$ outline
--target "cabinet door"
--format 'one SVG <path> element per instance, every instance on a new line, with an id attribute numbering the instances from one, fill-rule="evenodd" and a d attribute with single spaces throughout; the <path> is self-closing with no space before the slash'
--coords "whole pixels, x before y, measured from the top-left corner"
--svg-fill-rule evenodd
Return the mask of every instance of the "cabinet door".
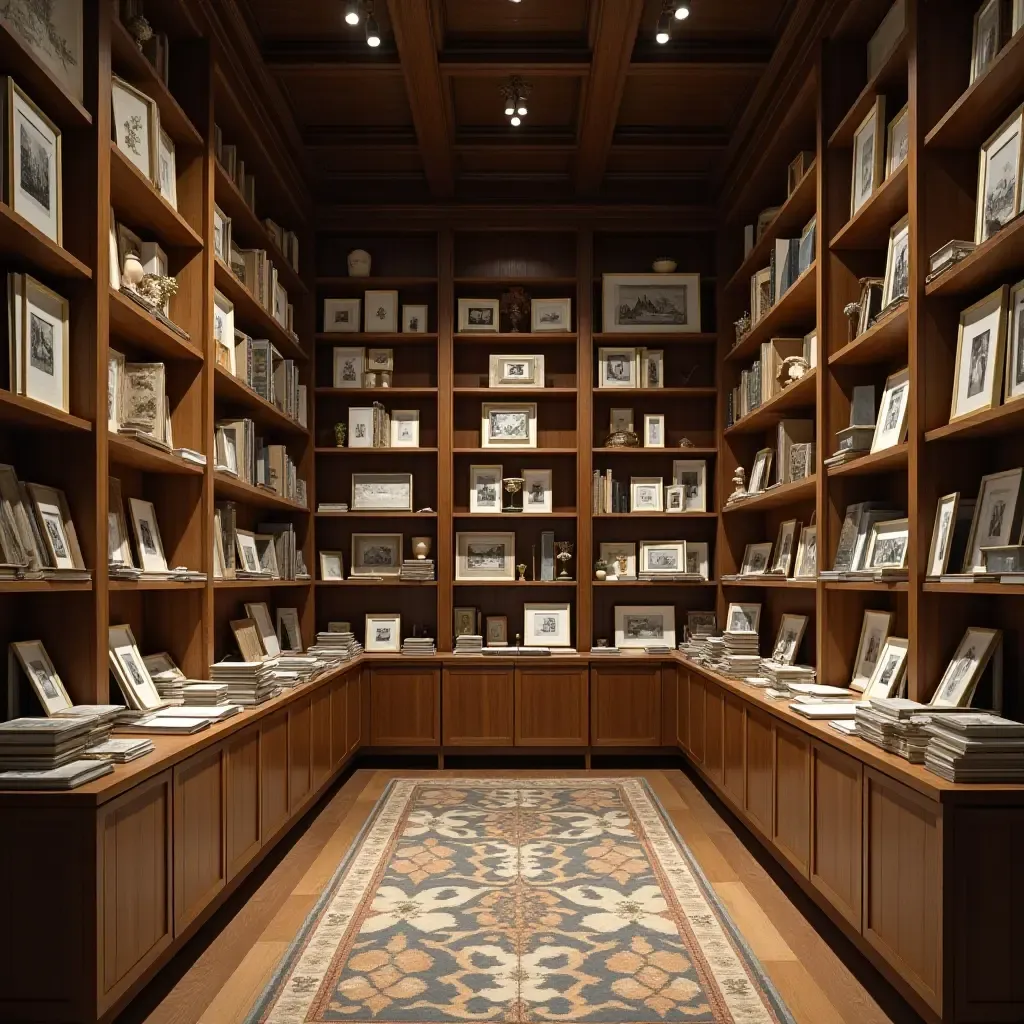
<path id="1" fill-rule="evenodd" d="M 290 779 L 289 800 L 290 814 L 294 814 L 311 795 L 311 703 L 309 697 L 304 697 L 292 703 L 289 708 L 289 775 Z"/>
<path id="2" fill-rule="evenodd" d="M 684 750 L 689 750 L 689 703 L 690 677 L 687 671 L 681 668 L 676 671 L 678 676 L 677 699 L 677 725 L 676 738 L 678 746 Z"/>
<path id="3" fill-rule="evenodd" d="M 775 722 L 775 770 L 773 839 L 780 852 L 806 877 L 808 873 L 810 830 L 810 740 L 805 734 L 780 723 Z"/>
<path id="4" fill-rule="evenodd" d="M 589 673 L 586 667 L 573 667 L 539 668 L 527 666 L 515 670 L 515 742 L 516 746 L 569 747 L 586 746 L 588 742 L 589 686 Z"/>
<path id="5" fill-rule="evenodd" d="M 318 792 L 332 771 L 331 749 L 332 741 L 332 702 L 331 685 L 325 684 L 311 696 L 311 755 L 312 789 L 314 793 Z"/>
<path id="6" fill-rule="evenodd" d="M 366 740 L 362 732 L 362 725 L 363 717 L 362 712 L 363 688 L 361 684 L 362 676 L 370 674 L 367 670 L 352 674 L 348 677 L 347 692 L 347 721 L 348 755 L 351 756 Z"/>
<path id="7" fill-rule="evenodd" d="M 721 786 L 723 781 L 723 738 L 724 692 L 715 684 L 707 682 L 705 688 L 704 718 L 705 722 L 704 739 L 705 755 L 705 770 L 712 779 Z"/>
<path id="8" fill-rule="evenodd" d="M 260 726 L 253 726 L 231 737 L 225 744 L 225 826 L 227 877 L 231 880 L 252 858 L 261 848 L 260 807 Z"/>
<path id="9" fill-rule="evenodd" d="M 437 746 L 440 742 L 440 671 L 436 669 L 393 667 L 375 667 L 370 670 L 371 703 L 371 742 L 373 746 Z"/>
<path id="10" fill-rule="evenodd" d="M 289 815 L 288 788 L 289 776 L 288 753 L 288 714 L 286 708 L 266 717 L 261 724 L 260 754 L 261 758 L 261 818 L 262 841 L 265 845 L 285 823 Z"/>
<path id="11" fill-rule="evenodd" d="M 706 687 L 704 678 L 696 675 L 691 675 L 689 690 L 689 734 L 690 752 L 693 759 L 702 765 L 705 758 L 705 695 Z"/>
<path id="12" fill-rule="evenodd" d="M 863 818 L 862 797 L 862 763 L 838 750 L 816 741 L 812 745 L 812 836 L 810 878 L 815 887 L 859 930 L 862 912 L 861 901 L 863 858 L 862 827 Z"/>
<path id="13" fill-rule="evenodd" d="M 454 667 L 445 669 L 442 682 L 443 741 L 446 746 L 482 746 L 489 747 L 512 746 L 513 740 L 514 718 L 513 714 L 514 668 L 510 666 L 505 668 L 481 669 Z"/>
<path id="14" fill-rule="evenodd" d="M 347 732 L 348 720 L 347 716 L 348 686 L 348 677 L 343 677 L 334 681 L 331 686 L 331 760 L 333 769 L 337 770 L 345 762 L 348 752 L 348 741 Z"/>
<path id="15" fill-rule="evenodd" d="M 660 721 L 661 697 L 660 666 L 621 668 L 593 665 L 591 669 L 591 741 L 594 746 L 651 747 L 660 745 L 661 733 Z"/>
<path id="16" fill-rule="evenodd" d="M 662 668 L 662 697 L 661 720 L 662 731 L 661 744 L 667 747 L 675 747 L 677 743 L 677 729 L 676 722 L 677 718 L 678 684 L 677 680 L 678 672 L 673 666 L 667 665 Z"/>
<path id="17" fill-rule="evenodd" d="M 744 751 L 745 745 L 744 722 L 744 705 L 741 699 L 731 694 L 725 694 L 723 733 L 723 782 L 725 790 L 739 808 L 744 807 Z"/>
<path id="18" fill-rule="evenodd" d="M 753 825 L 770 838 L 772 834 L 773 812 L 773 790 L 774 756 L 773 725 L 770 717 L 748 705 L 745 709 L 745 738 L 746 742 L 744 804 L 748 818 Z"/>

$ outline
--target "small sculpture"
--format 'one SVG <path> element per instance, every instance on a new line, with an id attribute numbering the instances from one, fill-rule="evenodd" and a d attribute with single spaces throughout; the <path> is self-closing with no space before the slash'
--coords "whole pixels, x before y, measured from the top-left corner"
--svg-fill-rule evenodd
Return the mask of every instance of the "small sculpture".
<path id="1" fill-rule="evenodd" d="M 339 422 L 333 426 L 336 447 L 341 448 L 345 447 L 347 436 L 347 424 Z"/>
<path id="2" fill-rule="evenodd" d="M 531 299 L 528 293 L 521 286 L 514 286 L 502 295 L 500 302 L 502 313 L 507 317 L 513 333 L 519 333 L 524 320 L 529 317 L 531 309 Z"/>
<path id="3" fill-rule="evenodd" d="M 745 469 L 742 467 L 736 467 L 732 481 L 734 485 L 734 490 L 729 498 L 730 501 L 745 497 L 747 492 L 745 474 Z"/>
<path id="4" fill-rule="evenodd" d="M 522 492 L 524 484 L 524 478 L 513 478 L 503 478 L 503 488 L 507 495 L 502 511 L 508 513 L 523 512 L 523 501 Z"/>
<path id="5" fill-rule="evenodd" d="M 145 277 L 145 272 L 139 255 L 133 251 L 128 251 L 124 258 L 124 264 L 122 270 L 122 280 L 124 284 L 133 290 L 137 291 L 138 287 Z"/>
<path id="6" fill-rule="evenodd" d="M 354 277 L 370 277 L 372 259 L 369 253 L 361 249 L 357 249 L 348 254 L 347 261 L 349 276 Z"/>
<path id="7" fill-rule="evenodd" d="M 664 274 L 673 273 L 677 267 L 677 262 L 670 257 L 660 256 L 653 261 L 652 268 L 655 273 Z"/>
<path id="8" fill-rule="evenodd" d="M 526 582 L 526 574 L 527 566 L 525 563 L 521 563 L 516 566 L 519 574 L 519 582 Z"/>
<path id="9" fill-rule="evenodd" d="M 734 324 L 736 335 L 736 340 L 737 344 L 751 329 L 752 325 L 751 317 L 749 312 L 745 312 Z"/>
<path id="10" fill-rule="evenodd" d="M 606 561 L 602 559 L 598 559 L 595 563 L 595 578 L 599 581 L 603 581 L 606 579 L 608 566 Z"/>
<path id="11" fill-rule="evenodd" d="M 844 306 L 843 311 L 849 322 L 848 340 L 852 342 L 857 337 L 857 333 L 861 311 L 861 307 L 859 302 L 850 302 Z"/>
<path id="12" fill-rule="evenodd" d="M 783 360 L 777 380 L 780 386 L 784 388 L 805 376 L 809 369 L 809 362 L 803 356 L 790 356 Z"/>
<path id="13" fill-rule="evenodd" d="M 559 541 L 556 544 L 557 551 L 556 556 L 556 560 L 562 564 L 562 571 L 557 578 L 560 580 L 571 580 L 572 578 L 568 572 L 568 564 L 571 560 L 574 547 L 573 542 Z"/>
<path id="14" fill-rule="evenodd" d="M 684 448 L 691 448 L 695 447 L 694 442 L 686 437 L 682 437 L 679 442 L 679 447 Z"/>
<path id="15" fill-rule="evenodd" d="M 423 536 L 419 537 L 413 537 L 411 543 L 414 557 L 419 560 L 425 560 L 430 553 L 432 544 L 432 538 L 428 536 Z"/>

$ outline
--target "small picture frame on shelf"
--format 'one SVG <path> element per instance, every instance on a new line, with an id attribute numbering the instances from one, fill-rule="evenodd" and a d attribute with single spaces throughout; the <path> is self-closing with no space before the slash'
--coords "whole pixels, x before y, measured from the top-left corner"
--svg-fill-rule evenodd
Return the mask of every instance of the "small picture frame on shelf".
<path id="1" fill-rule="evenodd" d="M 159 192 L 168 204 L 177 210 L 176 163 L 175 145 L 169 134 L 161 128 L 159 132 L 157 170 L 157 181 Z"/>
<path id="2" fill-rule="evenodd" d="M 158 187 L 159 135 L 159 110 L 153 99 L 120 77 L 113 75 L 111 79 L 111 93 L 115 140 L 117 147 L 145 178 Z"/>
<path id="3" fill-rule="evenodd" d="M 956 524 L 960 497 L 959 491 L 941 497 L 938 501 L 927 563 L 926 574 L 927 578 L 938 578 L 947 572 L 954 529 Z"/>
<path id="4" fill-rule="evenodd" d="M 454 607 L 453 612 L 453 634 L 456 639 L 462 636 L 469 636 L 476 635 L 478 613 L 475 607 L 465 606 L 467 607 Z"/>
<path id="5" fill-rule="evenodd" d="M 630 433 L 634 432 L 634 410 L 631 408 L 612 408 L 610 411 L 610 433 Z"/>
<path id="6" fill-rule="evenodd" d="M 909 369 L 905 368 L 887 378 L 870 450 L 872 454 L 896 446 L 905 440 L 907 430 L 910 389 Z"/>
<path id="7" fill-rule="evenodd" d="M 365 641 L 364 646 L 367 653 L 401 653 L 401 615 L 397 613 L 389 614 L 365 614 Z"/>
<path id="8" fill-rule="evenodd" d="M 537 447 L 537 403 L 505 404 L 483 403 L 481 413 L 481 448 L 529 448 L 533 449 Z"/>
<path id="9" fill-rule="evenodd" d="M 769 542 L 754 543 L 746 545 L 740 571 L 740 576 L 753 575 L 763 575 L 769 571 L 773 543 Z"/>
<path id="10" fill-rule="evenodd" d="M 607 566 L 607 578 L 611 580 L 634 579 L 637 575 L 636 543 L 614 542 L 600 542 L 599 557 Z"/>
<path id="11" fill-rule="evenodd" d="M 656 541 L 652 540 L 641 540 L 639 546 L 639 572 L 644 574 L 659 575 L 674 575 L 686 572 L 686 542 L 681 540 Z"/>
<path id="12" fill-rule="evenodd" d="M 810 151 L 801 151 L 787 167 L 787 198 L 794 193 L 814 162 L 815 154 Z"/>
<path id="13" fill-rule="evenodd" d="M 869 200 L 874 191 L 881 185 L 885 175 L 885 143 L 886 139 L 885 96 L 877 96 L 869 112 L 855 131 L 853 143 L 853 166 L 850 213 L 851 217 Z"/>
<path id="14" fill-rule="evenodd" d="M 906 569 L 909 547 L 909 519 L 904 518 L 873 523 L 868 540 L 868 548 L 865 563 L 868 569 Z"/>
<path id="15" fill-rule="evenodd" d="M 522 470 L 523 484 L 523 512 L 537 514 L 551 514 L 553 510 L 552 502 L 553 474 L 551 469 L 524 469 Z"/>
<path id="16" fill-rule="evenodd" d="M 772 651 L 771 660 L 784 665 L 792 665 L 795 661 L 810 618 L 806 615 L 787 613 L 782 615 L 779 628 Z"/>
<path id="17" fill-rule="evenodd" d="M 664 387 L 664 352 L 660 350 L 640 349 L 640 375 L 639 380 L 641 388 L 650 389 L 660 389 Z"/>
<path id="18" fill-rule="evenodd" d="M 700 575 L 706 580 L 710 578 L 709 544 L 706 542 L 686 541 L 686 570 L 687 574 Z"/>
<path id="19" fill-rule="evenodd" d="M 214 230 L 213 245 L 215 257 L 221 260 L 225 265 L 230 266 L 230 257 L 232 230 L 232 221 L 216 203 L 214 209 Z"/>
<path id="20" fill-rule="evenodd" d="M 235 534 L 239 568 L 250 573 L 257 573 L 261 571 L 260 557 L 255 534 L 251 531 L 236 529 Z"/>
<path id="21" fill-rule="evenodd" d="M 120 479 L 109 476 L 108 482 L 108 564 L 134 568 L 134 564 L 124 512 Z"/>
<path id="22" fill-rule="evenodd" d="M 388 511 L 413 512 L 413 473 L 353 472 L 352 477 L 352 487 L 350 507 L 353 512 L 380 511 Z"/>
<path id="23" fill-rule="evenodd" d="M 364 294 L 364 332 L 369 333 L 398 333 L 398 314 L 399 292 L 394 290 L 367 290 Z"/>
<path id="24" fill-rule="evenodd" d="M 333 387 L 337 389 L 348 388 L 362 388 L 364 378 L 365 348 L 348 348 L 334 347 L 333 352 Z"/>
<path id="25" fill-rule="evenodd" d="M 266 602 L 246 602 L 244 608 L 247 616 L 255 622 L 260 638 L 261 647 L 266 657 L 271 658 L 278 658 L 281 654 L 281 649 L 277 633 L 272 620 L 269 608 Z"/>
<path id="26" fill-rule="evenodd" d="M 570 603 L 536 603 L 526 602 L 524 606 L 524 646 L 531 647 L 564 648 L 571 646 L 571 607 Z"/>
<path id="27" fill-rule="evenodd" d="M 10 645 L 32 689 L 43 708 L 47 716 L 71 709 L 73 704 L 41 641 L 14 642 Z"/>
<path id="28" fill-rule="evenodd" d="M 372 407 L 349 407 L 348 412 L 348 448 L 374 448 L 375 411 Z"/>
<path id="29" fill-rule="evenodd" d="M 298 609 L 294 607 L 276 609 L 276 622 L 278 642 L 282 650 L 291 653 L 303 654 L 304 650 L 301 633 Z"/>
<path id="30" fill-rule="evenodd" d="M 984 143 L 980 152 L 976 220 L 975 242 L 980 245 L 998 232 L 1019 214 L 1021 199 L 1021 167 L 1024 148 L 1024 106 L 1020 106 Z"/>
<path id="31" fill-rule="evenodd" d="M 216 364 L 236 377 L 236 341 L 234 323 L 234 304 L 218 290 L 215 289 L 214 296 L 213 325 L 213 334 L 215 342 L 215 356 Z"/>
<path id="32" fill-rule="evenodd" d="M 666 443 L 665 436 L 665 414 L 644 414 L 644 424 L 643 447 L 648 448 L 664 448 Z"/>
<path id="33" fill-rule="evenodd" d="M 323 582 L 336 582 L 344 580 L 343 555 L 342 551 L 321 551 L 319 555 L 320 563 L 320 577 Z"/>
<path id="34" fill-rule="evenodd" d="M 700 275 L 683 273 L 649 274 L 607 274 L 603 274 L 603 332 L 636 334 L 659 333 L 701 333 L 701 297 Z"/>
<path id="35" fill-rule="evenodd" d="M 638 349 L 631 347 L 621 348 L 603 347 L 598 349 L 598 388 L 603 389 L 612 389 L 616 388 L 635 389 L 639 387 L 638 378 Z"/>
<path id="36" fill-rule="evenodd" d="M 853 673 L 849 688 L 863 693 L 875 670 L 885 642 L 890 632 L 893 617 L 893 613 L 888 611 L 866 610 L 864 614 L 861 633 L 854 661 Z"/>
<path id="37" fill-rule="evenodd" d="M 634 513 L 660 513 L 664 511 L 663 500 L 664 483 L 662 477 L 631 477 L 630 484 L 630 510 Z"/>
<path id="38" fill-rule="evenodd" d="M 64 412 L 69 412 L 69 374 L 70 306 L 67 300 L 28 274 L 9 274 L 9 324 L 12 331 L 11 339 L 10 383 L 12 391 Z"/>
<path id="39" fill-rule="evenodd" d="M 665 487 L 665 494 L 664 498 L 665 506 L 665 511 L 668 513 L 677 514 L 685 512 L 685 503 L 686 499 L 685 486 L 672 484 Z"/>
<path id="40" fill-rule="evenodd" d="M 969 707 L 976 688 L 992 656 L 1002 640 L 1001 630 L 970 626 L 966 631 L 943 675 L 930 702 L 932 707 Z"/>
<path id="41" fill-rule="evenodd" d="M 906 672 L 909 643 L 906 638 L 886 636 L 873 671 L 864 688 L 863 692 L 866 700 L 890 698 L 898 693 L 903 683 Z"/>
<path id="42" fill-rule="evenodd" d="M 683 512 L 707 512 L 707 464 L 705 460 L 674 460 L 672 464 L 672 481 L 674 485 L 683 485 L 685 497 Z"/>
<path id="43" fill-rule="evenodd" d="M 643 606 L 614 606 L 614 619 L 615 646 L 620 649 L 646 649 L 653 646 L 676 649 L 675 608 L 670 605 L 663 606 L 645 605 Z"/>
<path id="44" fill-rule="evenodd" d="M 151 711 L 161 707 L 164 703 L 147 669 L 129 624 L 108 626 L 108 654 L 110 667 L 128 705 L 137 711 Z"/>
<path id="45" fill-rule="evenodd" d="M 281 575 L 278 561 L 274 536 L 270 534 L 255 533 L 254 535 L 261 571 L 269 573 L 272 579 L 280 579 Z"/>
<path id="46" fill-rule="evenodd" d="M 798 521 L 794 519 L 783 521 L 780 525 L 775 546 L 775 555 L 770 572 L 788 578 L 792 569 L 793 562 L 797 541 Z"/>
<path id="47" fill-rule="evenodd" d="M 43 537 L 43 544 L 48 564 L 56 569 L 81 569 L 85 567 L 76 532 L 64 492 L 58 489 L 29 482 L 26 486 L 35 518 Z"/>
<path id="48" fill-rule="evenodd" d="M 489 533 L 456 532 L 456 581 L 515 581 L 515 533 Z"/>
<path id="49" fill-rule="evenodd" d="M 1016 35 L 1024 26 L 1024 0 L 1014 0 L 1012 17 L 1011 34 Z"/>
<path id="50" fill-rule="evenodd" d="M 802 527 L 793 574 L 793 579 L 815 579 L 817 575 L 817 549 L 816 545 L 817 528 L 814 524 Z"/>
<path id="51" fill-rule="evenodd" d="M 361 320 L 362 298 L 326 298 L 324 302 L 323 327 L 323 333 L 359 333 L 361 329 Z"/>
<path id="52" fill-rule="evenodd" d="M 491 354 L 489 358 L 489 373 L 488 386 L 492 388 L 543 388 L 545 384 L 544 368 L 545 360 L 543 355 L 499 355 Z"/>
<path id="53" fill-rule="evenodd" d="M 1009 26 L 1005 22 L 1005 0 L 984 0 L 974 16 L 970 80 L 971 84 L 985 74 L 1002 47 Z"/>
<path id="54" fill-rule="evenodd" d="M 728 604 L 725 631 L 737 633 L 758 633 L 762 605 L 758 603 L 750 603 L 735 602 Z"/>
<path id="55" fill-rule="evenodd" d="M 1009 327 L 1007 333 L 1007 348 L 1005 360 L 1005 395 L 1004 402 L 1008 403 L 1024 397 L 1024 279 L 1011 287 L 1008 305 Z M 1019 1 L 1024 5 L 1024 0 Z"/>
<path id="56" fill-rule="evenodd" d="M 367 577 L 396 577 L 400 575 L 403 557 L 404 539 L 403 534 L 371 534 L 353 533 L 351 545 L 350 576 L 354 578 Z"/>
<path id="57" fill-rule="evenodd" d="M 558 332 L 569 332 L 572 327 L 572 298 L 556 299 L 533 298 L 531 306 L 531 330 L 535 333 Z"/>
<path id="58" fill-rule="evenodd" d="M 1006 546 L 1020 537 L 1021 522 L 1024 517 L 1024 502 L 1022 498 L 1022 481 L 1024 470 L 1017 468 L 981 477 L 974 514 L 962 571 L 968 573 L 983 571 L 984 565 L 983 548 Z"/>
<path id="59" fill-rule="evenodd" d="M 420 334 L 427 333 L 429 321 L 429 307 L 424 304 L 402 304 L 402 328 L 401 333 L 414 334 Z"/>
<path id="60" fill-rule="evenodd" d="M 365 356 L 364 371 L 377 373 L 384 372 L 394 372 L 394 350 L 390 348 L 367 348 Z"/>
<path id="61" fill-rule="evenodd" d="M 1009 287 L 1004 285 L 962 312 L 960 316 L 950 418 L 951 423 L 981 411 L 991 409 L 999 405 L 1002 392 L 1009 295 Z"/>
<path id="62" fill-rule="evenodd" d="M 391 415 L 391 429 L 390 444 L 392 448 L 419 448 L 420 444 L 419 421 L 419 409 L 412 410 L 392 410 Z"/>
<path id="63" fill-rule="evenodd" d="M 500 329 L 500 299 L 478 299 L 458 298 L 458 333 L 498 333 Z"/>
<path id="64" fill-rule="evenodd" d="M 756 454 L 748 483 L 747 494 L 752 495 L 760 494 L 766 489 L 774 456 L 774 450 L 770 448 L 760 449 Z"/>
<path id="65" fill-rule="evenodd" d="M 905 216 L 891 229 L 888 249 L 882 299 L 883 310 L 896 300 L 909 297 L 910 250 L 909 245 L 909 218 Z"/>
<path id="66" fill-rule="evenodd" d="M 886 179 L 890 178 L 907 160 L 909 153 L 909 104 L 905 104 L 889 123 L 887 133 L 886 166 Z"/>
<path id="67" fill-rule="evenodd" d="M 802 276 L 816 259 L 817 221 L 816 215 L 802 228 L 798 251 L 797 277 Z"/>
<path id="68" fill-rule="evenodd" d="M 485 642 L 487 647 L 504 647 L 508 645 L 508 623 L 507 616 L 487 616 L 485 620 Z M 475 609 L 470 609 L 474 613 L 475 618 Z"/>
<path id="69" fill-rule="evenodd" d="M 756 272 L 751 276 L 751 315 L 752 323 L 755 324 L 761 320 L 772 307 L 771 278 L 771 269 L 768 267 Z"/>
<path id="70" fill-rule="evenodd" d="M 470 484 L 469 511 L 474 514 L 501 514 L 503 505 L 502 487 L 503 471 L 502 465 L 470 465 Z"/>
<path id="71" fill-rule="evenodd" d="M 129 502 L 140 566 L 143 572 L 167 572 L 168 568 L 153 502 L 130 497 Z"/>

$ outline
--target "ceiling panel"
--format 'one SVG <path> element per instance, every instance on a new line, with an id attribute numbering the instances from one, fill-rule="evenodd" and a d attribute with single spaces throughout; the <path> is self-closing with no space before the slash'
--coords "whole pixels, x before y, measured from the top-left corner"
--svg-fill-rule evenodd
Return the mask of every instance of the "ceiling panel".
<path id="1" fill-rule="evenodd" d="M 472 147 L 460 148 L 458 155 L 458 166 L 461 173 L 523 174 L 528 173 L 553 174 L 569 174 L 573 153 L 564 149 L 539 147 L 521 147 L 511 144 L 506 146 Z"/>
<path id="2" fill-rule="evenodd" d="M 540 38 L 547 37 L 586 37 L 591 0 L 525 0 L 516 4 L 505 0 L 441 0 L 446 34 L 461 36 L 528 36 Z"/>
<path id="3" fill-rule="evenodd" d="M 489 77 L 481 78 L 455 75 L 450 79 L 457 127 L 509 127 L 508 119 L 504 113 L 504 102 L 500 89 L 505 79 Z M 528 114 L 524 121 L 525 127 L 574 127 L 577 119 L 580 91 L 580 78 L 542 76 L 530 82 L 533 87 L 528 102 Z"/>
<path id="4" fill-rule="evenodd" d="M 658 73 L 648 72 L 628 76 L 617 123 L 621 127 L 712 128 L 730 128 L 747 102 L 761 74 L 760 68 L 689 68 Z"/>
<path id="5" fill-rule="evenodd" d="M 673 39 L 682 41 L 689 37 L 762 37 L 775 41 L 791 0 L 690 0 L 691 14 L 685 21 L 675 25 Z M 640 32 L 640 41 L 652 38 L 662 7 L 661 0 L 646 0 Z M 670 49 L 671 43 L 663 49 Z"/>
<path id="6" fill-rule="evenodd" d="M 338 76 L 327 80 L 311 74 L 281 70 L 278 77 L 300 126 L 379 126 L 383 127 L 410 126 L 412 122 L 404 78 L 400 75 L 376 75 L 371 72 L 365 74 Z"/>
<path id="7" fill-rule="evenodd" d="M 251 23 L 256 26 L 262 41 L 305 39 L 324 40 L 335 39 L 346 42 L 363 40 L 363 26 L 351 27 L 344 22 L 341 0 L 241 0 Z M 391 34 L 386 1 L 380 0 L 374 5 L 375 16 L 383 32 Z"/>

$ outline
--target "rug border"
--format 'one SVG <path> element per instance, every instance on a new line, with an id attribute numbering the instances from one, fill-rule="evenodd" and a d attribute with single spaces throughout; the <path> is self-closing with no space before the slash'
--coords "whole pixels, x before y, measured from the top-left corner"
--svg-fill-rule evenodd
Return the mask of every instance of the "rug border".
<path id="1" fill-rule="evenodd" d="M 713 907 L 720 922 L 747 963 L 780 1020 L 780 1024 L 798 1024 L 760 961 L 743 936 L 728 910 L 713 888 L 649 781 L 641 775 L 583 777 L 580 781 L 590 782 L 635 781 L 639 782 L 683 856 L 704 897 Z M 244 1024 L 258 1024 L 278 993 L 283 980 L 293 965 L 309 931 L 320 917 L 357 852 L 364 837 L 378 817 L 393 789 L 404 782 L 420 783 L 427 780 L 416 776 L 398 776 L 388 781 L 363 825 L 353 838 L 349 848 L 295 934 L 288 947 L 244 1020 Z M 450 780 L 471 783 L 476 780 L 459 778 Z M 552 776 L 552 781 L 562 781 Z M 566 779 L 568 785 L 573 779 Z"/>

